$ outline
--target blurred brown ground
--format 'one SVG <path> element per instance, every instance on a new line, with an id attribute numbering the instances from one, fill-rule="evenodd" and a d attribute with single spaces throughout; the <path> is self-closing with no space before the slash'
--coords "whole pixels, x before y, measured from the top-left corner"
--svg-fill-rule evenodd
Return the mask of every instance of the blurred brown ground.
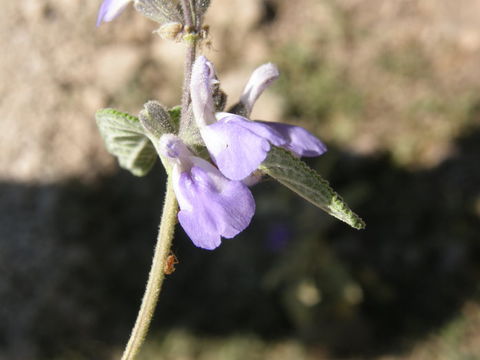
<path id="1" fill-rule="evenodd" d="M 182 79 L 183 51 L 181 44 L 161 40 L 151 33 L 157 26 L 130 8 L 113 22 L 95 28 L 96 13 L 101 1 L 43 0 L 3 1 L 0 22 L 0 359 L 43 359 L 47 347 L 48 358 L 62 359 L 113 359 L 125 341 L 144 284 L 152 243 L 138 244 L 144 238 L 151 238 L 157 218 L 162 194 L 160 168 L 150 175 L 154 180 L 138 180 L 119 170 L 113 158 L 106 152 L 94 121 L 94 112 L 101 107 L 113 107 L 136 114 L 146 100 L 157 99 L 172 107 L 178 103 Z M 211 26 L 211 44 L 201 49 L 214 63 L 230 102 L 234 102 L 252 69 L 267 61 L 277 62 L 283 75 L 282 82 L 263 95 L 254 112 L 254 118 L 300 124 L 319 134 L 326 143 L 352 156 L 371 158 L 385 153 L 402 173 L 434 171 L 461 152 L 457 139 L 478 130 L 480 98 L 480 0 L 295 0 L 213 0 L 205 22 Z M 377 354 L 349 355 L 345 358 L 406 359 L 480 359 L 480 316 L 476 301 L 459 301 L 451 322 L 445 321 L 399 351 L 371 351 Z M 171 332 L 176 339 L 162 338 L 159 343 L 170 350 L 168 359 L 238 359 L 246 353 L 226 350 L 239 346 L 266 359 L 336 359 L 320 342 L 309 347 L 294 337 L 271 342 L 255 339 L 206 340 L 202 355 L 176 355 L 173 349 L 183 343 L 195 348 L 193 335 Z M 88 286 L 95 283 L 107 300 L 130 293 L 131 299 L 117 306 L 103 303 L 101 295 L 90 296 Z M 469 217 L 478 224 L 480 198 L 478 185 L 469 195 Z M 142 266 L 134 271 L 124 270 L 124 263 L 138 261 Z M 113 318 L 119 326 L 101 339 Z M 146 359 L 158 359 L 155 343 Z M 225 351 L 225 355 L 211 355 L 218 347 Z M 117 274 L 122 277 L 113 285 L 109 282 Z M 464 238 L 474 237 L 469 226 Z M 119 218 L 129 220 L 115 227 Z M 139 214 L 134 206 L 147 208 Z M 476 291 L 469 282 L 468 294 Z M 63 335 L 69 342 L 58 344 Z M 114 221 L 108 216 L 121 213 Z M 117 314 L 129 308 L 129 314 Z"/>

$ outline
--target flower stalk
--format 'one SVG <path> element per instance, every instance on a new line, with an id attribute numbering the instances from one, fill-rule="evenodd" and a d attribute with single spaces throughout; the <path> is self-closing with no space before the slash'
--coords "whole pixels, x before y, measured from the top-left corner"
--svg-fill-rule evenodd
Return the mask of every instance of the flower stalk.
<path id="1" fill-rule="evenodd" d="M 176 222 L 178 206 L 171 182 L 170 177 L 167 183 L 167 187 L 157 242 L 148 281 L 145 292 L 135 325 L 121 360 L 133 360 L 138 353 L 144 341 L 154 314 L 154 313 L 165 275 L 164 270 L 167 258 L 169 254 L 174 232 Z M 192 70 L 196 55 L 197 38 L 194 36 L 185 39 L 186 47 L 184 74 L 184 83 L 182 97 L 182 102 L 181 123 L 184 124 L 188 122 L 188 110 L 190 102 L 190 86 Z M 182 5 L 185 23 L 185 28 L 195 32 L 193 25 L 192 9 L 190 0 L 182 0 Z"/>
<path id="2" fill-rule="evenodd" d="M 169 254 L 175 228 L 177 211 L 177 203 L 170 179 L 168 180 L 159 230 L 158 236 L 151 268 L 145 292 L 135 325 L 131 333 L 130 338 L 122 356 L 121 360 L 133 360 L 138 353 L 144 341 L 154 314 L 158 299 L 165 276 L 164 270 L 167 258 Z"/>
<path id="3" fill-rule="evenodd" d="M 184 16 L 185 26 L 188 28 L 192 28 L 194 25 L 193 20 L 192 9 L 192 5 L 191 0 L 182 0 L 181 3 Z"/>
<path id="4" fill-rule="evenodd" d="M 192 71 L 192 67 L 195 60 L 196 54 L 196 47 L 197 41 L 195 37 L 194 37 L 186 41 L 187 44 L 186 49 L 185 59 L 184 74 L 184 81 L 182 93 L 182 100 L 181 123 L 180 128 L 183 128 L 188 122 L 188 111 L 189 105 L 191 101 L 190 92 L 190 86 Z"/>
<path id="5" fill-rule="evenodd" d="M 190 93 L 190 86 L 192 69 L 196 56 L 197 36 L 195 36 L 197 31 L 194 27 L 194 22 L 192 14 L 192 4 L 190 0 L 182 0 L 182 7 L 184 16 L 185 30 L 184 40 L 186 44 L 186 49 L 184 71 L 184 81 L 182 93 L 182 99 L 181 124 L 181 128 L 188 123 L 188 108 L 191 100 Z M 194 36 L 190 36 L 192 31 Z"/>

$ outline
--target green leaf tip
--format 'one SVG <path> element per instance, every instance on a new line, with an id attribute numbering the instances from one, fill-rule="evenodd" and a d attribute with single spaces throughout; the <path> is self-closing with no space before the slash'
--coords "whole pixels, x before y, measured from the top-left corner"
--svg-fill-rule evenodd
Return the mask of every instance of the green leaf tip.
<path id="1" fill-rule="evenodd" d="M 151 170 L 157 158 L 157 154 L 153 145 L 144 133 L 144 130 L 138 118 L 129 114 L 118 111 L 114 109 L 107 108 L 98 110 L 95 115 L 97 125 L 104 140 L 108 151 L 113 155 L 117 157 L 121 167 L 128 170 L 135 176 L 144 176 Z"/>
<path id="2" fill-rule="evenodd" d="M 272 147 L 267 157 L 260 167 L 260 169 L 305 199 L 323 210 L 329 214 L 357 229 L 364 229 L 366 225 L 362 219 L 352 211 L 339 195 L 331 188 L 328 182 L 301 160 L 297 158 L 288 151 L 277 147 Z"/>

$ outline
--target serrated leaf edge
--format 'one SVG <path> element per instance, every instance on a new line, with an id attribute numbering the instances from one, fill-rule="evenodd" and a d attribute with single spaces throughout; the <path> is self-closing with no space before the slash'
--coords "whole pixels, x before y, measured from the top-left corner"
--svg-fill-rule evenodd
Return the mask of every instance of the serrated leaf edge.
<path id="1" fill-rule="evenodd" d="M 332 189 L 327 180 L 323 179 L 320 175 L 301 160 L 295 157 L 288 151 L 284 149 L 276 147 L 272 147 L 270 153 L 260 167 L 260 169 L 306 200 L 325 211 L 331 215 L 357 229 L 362 229 L 366 227 L 365 223 L 357 214 L 352 211 L 339 194 Z M 301 166 L 302 170 L 308 173 L 317 183 L 323 186 L 315 190 L 311 187 L 303 183 L 291 178 L 286 179 L 271 171 L 275 168 L 284 170 L 279 164 L 272 159 L 275 156 L 280 156 L 279 153 L 290 158 L 296 165 Z M 307 197 L 305 193 L 319 191 L 322 197 L 325 197 L 325 204 L 321 204 Z M 307 190 L 303 193 L 298 191 L 298 187 Z M 275 163 L 269 165 L 272 161 Z"/>

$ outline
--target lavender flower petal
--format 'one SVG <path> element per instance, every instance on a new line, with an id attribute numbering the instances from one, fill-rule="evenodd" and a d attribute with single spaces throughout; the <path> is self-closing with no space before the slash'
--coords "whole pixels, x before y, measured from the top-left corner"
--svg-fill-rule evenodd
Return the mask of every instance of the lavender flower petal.
<path id="1" fill-rule="evenodd" d="M 192 71 L 191 83 L 190 87 L 193 113 L 198 126 L 201 127 L 206 125 L 213 124 L 216 120 L 214 115 L 215 109 L 213 98 L 213 85 L 218 82 L 215 77 L 215 72 L 212 64 L 203 56 L 199 56 L 196 60 L 193 66 Z"/>
<path id="2" fill-rule="evenodd" d="M 228 178 L 234 180 L 242 180 L 253 172 L 265 158 L 270 148 L 270 143 L 261 137 L 240 126 L 225 124 L 221 122 L 217 122 L 202 129 L 201 133 L 212 158 L 217 165 L 220 171 Z"/>
<path id="3" fill-rule="evenodd" d="M 279 77 L 279 72 L 277 68 L 274 64 L 268 63 L 262 65 L 255 70 L 252 74 L 246 86 L 240 99 L 241 103 L 245 105 L 248 114 L 250 114 L 252 110 L 254 104 L 258 98 L 269 85 Z"/>
<path id="4" fill-rule="evenodd" d="M 229 113 L 224 112 L 216 113 L 217 120 L 223 123 L 233 125 L 231 124 L 235 124 L 244 128 L 269 141 L 274 145 L 278 146 L 282 146 L 287 140 L 284 134 L 281 133 L 272 127 L 268 126 L 265 126 L 265 122 L 257 121 L 252 121 L 248 119 L 241 116 Z"/>
<path id="5" fill-rule="evenodd" d="M 101 5 L 99 11 L 96 25 L 97 27 L 103 22 L 109 22 L 111 21 L 122 12 L 129 2 L 134 0 L 104 0 Z"/>
<path id="6" fill-rule="evenodd" d="M 206 170 L 198 166 L 193 166 L 190 171 L 181 173 L 174 185 L 181 210 L 178 215 L 179 221 L 187 234 L 196 246 L 206 249 L 211 250 L 219 246 L 221 242 L 221 237 L 232 238 L 242 231 L 248 226 L 255 211 L 255 204 L 252 194 L 244 184 L 238 181 L 231 181 L 220 176 L 214 179 L 210 176 L 209 169 Z"/>
<path id="7" fill-rule="evenodd" d="M 227 178 L 234 180 L 241 180 L 252 174 L 265 159 L 270 148 L 270 143 L 280 146 L 286 142 L 285 138 L 275 130 L 263 124 L 254 122 L 235 115 L 230 114 L 223 117 L 217 122 L 201 129 L 201 133 L 210 154 L 220 170 Z"/>
<path id="8" fill-rule="evenodd" d="M 259 121 L 258 122 L 274 130 L 287 139 L 286 143 L 281 146 L 291 151 L 301 157 L 312 157 L 319 156 L 326 152 L 327 148 L 318 138 L 302 127 L 280 123 Z"/>

